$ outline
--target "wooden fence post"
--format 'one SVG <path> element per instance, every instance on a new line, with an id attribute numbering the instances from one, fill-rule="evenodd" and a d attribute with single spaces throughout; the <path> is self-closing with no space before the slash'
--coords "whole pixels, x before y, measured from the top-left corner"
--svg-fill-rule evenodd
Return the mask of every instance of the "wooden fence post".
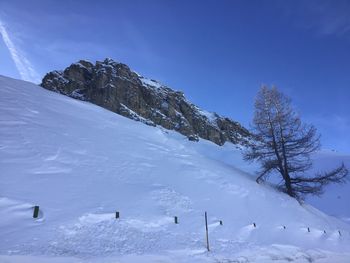
<path id="1" fill-rule="evenodd" d="M 206 232 L 206 236 L 207 250 L 210 251 L 209 242 L 208 229 L 207 216 L 207 212 L 205 212 L 205 222 Z"/>
<path id="2" fill-rule="evenodd" d="M 121 214 L 117 211 L 115 214 L 115 218 L 118 219 L 119 219 L 120 215 Z"/>
<path id="3" fill-rule="evenodd" d="M 38 218 L 39 212 L 39 206 L 34 206 L 33 217 L 34 218 Z"/>
<path id="4" fill-rule="evenodd" d="M 178 224 L 178 217 L 176 216 L 175 215 L 174 220 L 175 224 Z"/>

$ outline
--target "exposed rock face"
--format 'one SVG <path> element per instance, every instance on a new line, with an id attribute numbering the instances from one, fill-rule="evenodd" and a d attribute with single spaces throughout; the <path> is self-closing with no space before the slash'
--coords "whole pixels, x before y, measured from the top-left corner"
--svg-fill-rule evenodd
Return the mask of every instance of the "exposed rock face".
<path id="1" fill-rule="evenodd" d="M 153 126 L 158 125 L 170 130 L 175 130 L 186 136 L 191 140 L 198 140 L 198 137 L 212 141 L 218 145 L 222 145 L 227 141 L 237 144 L 245 144 L 249 137 L 249 132 L 238 123 L 213 113 L 205 112 L 185 99 L 183 92 L 175 91 L 165 86 L 154 80 L 145 78 L 132 71 L 127 65 L 116 62 L 110 59 L 105 59 L 103 62 L 97 61 L 95 65 L 87 61 L 82 60 L 71 65 L 63 71 L 53 71 L 44 76 L 41 86 L 47 89 L 78 99 L 88 101 L 124 116 Z"/>

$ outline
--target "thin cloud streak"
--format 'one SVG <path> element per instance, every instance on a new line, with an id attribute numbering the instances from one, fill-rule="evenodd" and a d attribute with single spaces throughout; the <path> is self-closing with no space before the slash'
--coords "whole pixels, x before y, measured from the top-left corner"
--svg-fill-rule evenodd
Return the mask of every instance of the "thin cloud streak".
<path id="1" fill-rule="evenodd" d="M 310 26 L 318 30 L 318 32 L 323 35 L 332 35 L 343 36 L 347 35 L 350 31 L 350 19 L 349 17 L 350 5 L 348 1 L 340 0 L 336 2 L 327 0 L 325 1 L 309 1 L 309 12 L 314 20 Z"/>
<path id="2" fill-rule="evenodd" d="M 309 1 L 301 0 L 280 1 L 276 0 L 273 2 L 279 9 L 296 27 L 313 32 L 317 36 L 323 37 L 328 36 L 336 36 L 350 40 L 350 18 L 349 14 L 350 10 L 350 2 L 347 0 L 307 0 Z"/>
<path id="3" fill-rule="evenodd" d="M 40 80 L 39 76 L 29 61 L 23 54 L 14 44 L 9 35 L 4 25 L 0 19 L 0 33 L 5 44 L 8 49 L 13 60 L 20 75 L 23 80 L 30 81 L 36 83 L 40 82 Z"/>

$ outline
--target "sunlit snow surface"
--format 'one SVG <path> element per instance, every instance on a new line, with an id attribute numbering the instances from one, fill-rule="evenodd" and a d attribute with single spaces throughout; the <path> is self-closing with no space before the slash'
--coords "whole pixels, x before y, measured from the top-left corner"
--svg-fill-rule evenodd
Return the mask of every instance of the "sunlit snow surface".
<path id="1" fill-rule="evenodd" d="M 191 142 L 180 134 L 130 120 L 96 106 L 51 92 L 29 83 L 0 76 L 0 256 L 0 262 L 214 262 L 345 262 L 350 261 L 350 226 L 345 222 L 329 216 L 308 205 L 301 206 L 294 200 L 269 187 L 256 184 L 252 172 L 256 168 L 242 161 L 240 151 L 230 144 L 220 147 L 208 141 Z M 208 211 L 210 252 L 206 251 L 205 240 L 204 211 Z M 34 205 L 40 205 L 39 219 L 32 219 Z M 345 217 L 349 216 L 348 210 L 341 214 L 339 209 L 332 213 Z M 120 219 L 115 219 L 115 211 L 120 211 Z M 334 202 L 322 207 L 333 209 Z M 174 216 L 178 216 L 179 224 L 174 224 Z M 343 196 L 337 199 L 348 198 L 344 189 Z"/>

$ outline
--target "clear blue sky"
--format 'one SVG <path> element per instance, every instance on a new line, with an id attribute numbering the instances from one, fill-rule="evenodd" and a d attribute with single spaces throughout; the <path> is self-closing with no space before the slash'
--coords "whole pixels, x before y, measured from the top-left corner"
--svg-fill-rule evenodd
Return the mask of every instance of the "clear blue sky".
<path id="1" fill-rule="evenodd" d="M 295 0 L 189 1 L 184 0 L 100 1 L 0 0 L 0 17 L 3 37 L 0 41 L 0 74 L 18 78 L 25 78 L 37 81 L 47 72 L 56 69 L 62 69 L 81 58 L 95 61 L 109 57 L 127 64 L 142 75 L 159 80 L 175 89 L 184 91 L 188 99 L 205 109 L 223 114 L 248 126 L 252 118 L 254 98 L 261 84 L 275 85 L 292 98 L 303 119 L 314 124 L 322 135 L 323 147 L 350 153 L 350 1 Z"/>

